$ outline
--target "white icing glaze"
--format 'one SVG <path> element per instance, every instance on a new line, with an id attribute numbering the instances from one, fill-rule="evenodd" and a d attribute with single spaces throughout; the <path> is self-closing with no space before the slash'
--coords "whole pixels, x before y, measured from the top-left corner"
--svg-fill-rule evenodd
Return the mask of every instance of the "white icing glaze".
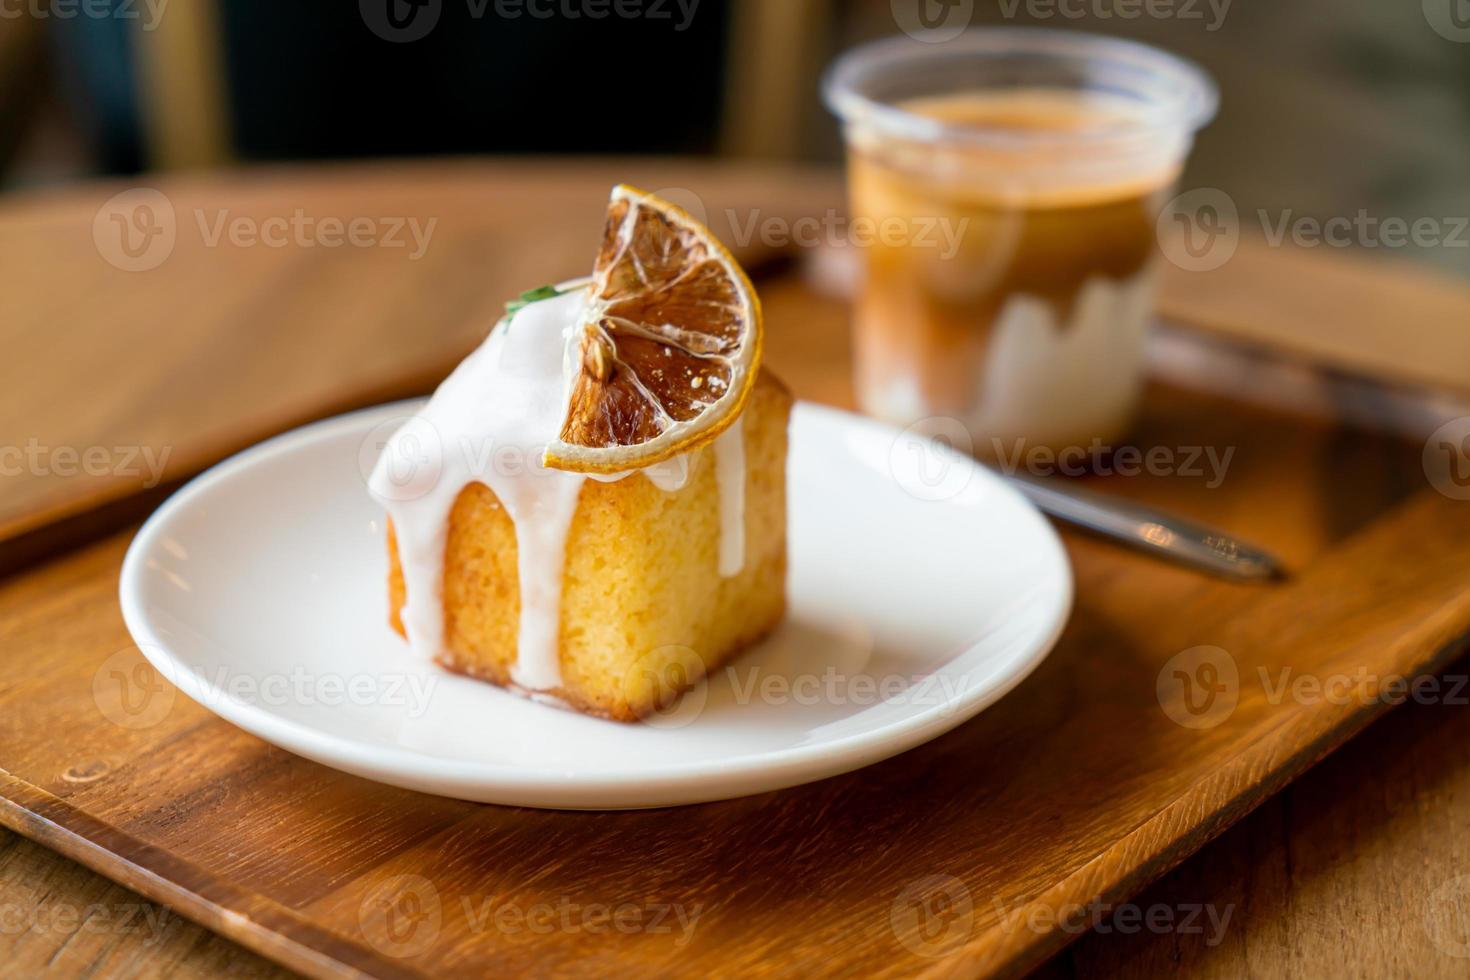
<path id="1" fill-rule="evenodd" d="M 543 447 L 557 435 L 564 415 L 566 350 L 572 341 L 584 297 L 579 290 L 523 307 L 508 323 L 502 323 L 442 384 L 416 418 L 391 437 L 370 480 L 370 489 L 393 520 L 406 586 L 406 601 L 402 614 L 411 649 L 428 660 L 440 653 L 444 632 L 442 582 L 448 516 L 464 486 L 479 480 L 492 489 L 516 527 L 521 603 L 517 661 L 511 679 L 530 692 L 559 686 L 558 640 L 565 543 L 585 477 L 541 466 Z M 399 479 L 405 459 L 427 463 L 410 487 Z M 424 443 L 434 447 L 426 456 Z"/>
<path id="2" fill-rule="evenodd" d="M 511 673 L 514 685 L 527 693 L 546 692 L 561 685 L 558 643 L 566 542 L 585 476 L 543 467 L 542 452 L 560 431 L 586 293 L 576 289 L 557 297 L 527 305 L 493 332 L 438 388 L 428 403 L 387 441 L 369 481 L 369 490 L 392 518 L 407 597 L 401 613 L 411 650 L 427 661 L 441 654 L 444 631 L 442 582 L 449 514 L 462 489 L 480 481 L 493 491 L 516 528 L 521 605 L 517 659 Z M 720 499 L 720 574 L 738 574 L 744 559 L 744 450 L 739 419 L 713 444 Z M 633 473 L 594 477 L 607 483 L 641 474 L 665 492 L 678 492 L 688 483 L 697 456 L 691 453 Z"/>
<path id="3" fill-rule="evenodd" d="M 733 424 L 714 441 L 715 467 L 719 499 L 720 527 L 718 569 L 722 577 L 733 577 L 743 571 L 745 556 L 745 506 L 746 472 L 742 417 L 737 417 Z"/>

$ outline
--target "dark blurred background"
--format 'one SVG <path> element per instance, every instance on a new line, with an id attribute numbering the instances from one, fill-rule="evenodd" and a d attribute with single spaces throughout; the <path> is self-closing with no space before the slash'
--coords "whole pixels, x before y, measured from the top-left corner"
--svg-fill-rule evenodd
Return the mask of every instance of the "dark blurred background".
<path id="1" fill-rule="evenodd" d="M 1220 117 L 1201 138 L 1184 185 L 1225 188 L 1242 207 L 1323 218 L 1367 212 L 1408 218 L 1470 215 L 1470 0 L 831 0 L 343 0 L 330 4 L 291 0 L 0 0 L 0 183 L 7 191 L 104 175 L 287 161 L 437 154 L 682 154 L 836 162 L 839 137 L 816 92 L 821 69 L 840 49 L 898 31 L 898 8 L 922 5 L 933 15 L 962 14 L 975 24 L 1024 23 L 1134 37 L 1192 57 L 1216 76 L 1225 95 Z M 1470 247 L 1410 248 L 1393 252 L 1470 276 Z"/>

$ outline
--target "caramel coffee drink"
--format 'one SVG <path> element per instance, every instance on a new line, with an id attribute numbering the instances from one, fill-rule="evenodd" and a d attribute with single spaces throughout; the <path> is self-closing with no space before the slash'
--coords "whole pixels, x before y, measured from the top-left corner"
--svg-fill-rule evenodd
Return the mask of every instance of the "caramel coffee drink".
<path id="1" fill-rule="evenodd" d="M 1127 432 L 1141 391 L 1146 333 L 1153 309 L 1158 215 L 1173 191 L 1192 130 L 1161 126 L 1155 105 L 1109 87 L 1047 84 L 966 87 L 845 102 L 830 90 L 843 81 L 841 63 L 828 94 L 844 118 L 848 145 L 850 200 L 854 223 L 886 230 L 858 248 L 864 269 L 855 299 L 854 322 L 858 396 L 863 410 L 901 425 L 934 420 L 958 419 L 979 455 L 1000 456 L 1029 448 L 1109 445 Z M 1004 77 L 1015 82 L 1014 63 Z"/>

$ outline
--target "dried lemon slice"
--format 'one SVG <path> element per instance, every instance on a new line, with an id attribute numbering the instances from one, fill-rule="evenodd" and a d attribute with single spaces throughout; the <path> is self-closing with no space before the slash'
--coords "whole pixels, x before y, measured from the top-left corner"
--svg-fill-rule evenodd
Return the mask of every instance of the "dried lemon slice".
<path id="1" fill-rule="evenodd" d="M 761 357 L 763 325 L 759 301 L 745 272 L 706 227 L 675 205 L 625 184 L 612 191 L 603 242 L 597 257 L 569 386 L 567 410 L 558 439 L 546 447 L 545 465 L 562 470 L 608 474 L 640 469 L 709 443 L 737 418 L 752 387 Z"/>

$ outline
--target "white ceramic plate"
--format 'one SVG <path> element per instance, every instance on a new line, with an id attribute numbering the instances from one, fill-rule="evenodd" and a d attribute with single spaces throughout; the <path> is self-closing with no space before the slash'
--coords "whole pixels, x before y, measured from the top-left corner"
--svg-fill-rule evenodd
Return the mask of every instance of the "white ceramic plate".
<path id="1" fill-rule="evenodd" d="M 789 616 L 771 638 L 647 723 L 628 725 L 582 716 L 418 663 L 386 622 L 384 525 L 363 478 L 386 435 L 417 406 L 403 402 L 328 420 L 270 440 L 209 470 L 174 495 L 143 527 L 127 552 L 119 589 L 126 623 L 144 655 L 176 686 L 221 717 L 282 748 L 342 770 L 398 786 L 471 800 L 555 808 L 633 808 L 692 803 L 767 791 L 839 774 L 900 753 L 959 725 L 1012 689 L 1044 659 L 1065 623 L 1073 593 L 1070 569 L 1056 534 L 1031 506 L 985 469 L 939 445 L 850 414 L 799 404 L 791 424 Z"/>

